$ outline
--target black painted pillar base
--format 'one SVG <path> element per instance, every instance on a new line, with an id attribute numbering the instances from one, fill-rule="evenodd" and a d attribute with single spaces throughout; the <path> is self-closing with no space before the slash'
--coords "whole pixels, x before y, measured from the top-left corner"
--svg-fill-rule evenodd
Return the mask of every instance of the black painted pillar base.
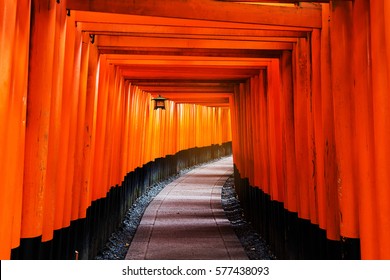
<path id="1" fill-rule="evenodd" d="M 315 260 L 360 259 L 360 239 L 343 238 L 339 241 L 330 240 L 326 238 L 326 232 L 317 225 L 312 224 L 309 220 L 302 219 L 298 217 L 297 213 L 290 212 L 284 208 L 282 202 L 272 201 L 269 195 L 265 193 L 260 189 L 250 186 L 248 178 L 241 178 L 239 172 L 235 166 L 235 188 L 245 215 L 247 220 L 251 222 L 258 233 L 267 241 L 276 257 L 280 259 L 296 259 Z"/>
<path id="2" fill-rule="evenodd" d="M 54 231 L 53 239 L 46 242 L 41 242 L 41 237 L 21 239 L 20 246 L 11 251 L 11 259 L 21 259 L 30 260 L 47 259 L 70 260 L 75 259 L 77 250 L 79 259 L 93 259 L 104 246 L 111 234 L 117 230 L 127 211 L 138 197 L 142 195 L 151 185 L 175 175 L 181 170 L 199 164 L 224 156 L 231 155 L 232 150 L 231 142 L 220 145 L 213 145 L 209 147 L 195 148 L 187 150 L 181 151 L 174 155 L 169 155 L 163 158 L 159 158 L 152 162 L 145 164 L 142 168 L 138 168 L 127 174 L 120 186 L 112 186 L 106 197 L 95 201 L 91 205 L 87 210 L 86 218 L 72 221 L 69 227 Z"/>

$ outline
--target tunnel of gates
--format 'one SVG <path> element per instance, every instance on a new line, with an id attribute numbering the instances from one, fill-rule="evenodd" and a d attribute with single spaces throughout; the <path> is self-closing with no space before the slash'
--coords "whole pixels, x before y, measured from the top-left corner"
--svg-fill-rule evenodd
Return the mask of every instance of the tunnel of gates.
<path id="1" fill-rule="evenodd" d="M 185 99 L 167 101 L 166 110 L 153 110 L 151 92 L 127 77 L 141 72 L 145 80 L 154 73 L 152 68 L 122 67 L 128 60 L 120 58 L 130 47 L 134 55 L 143 54 L 142 43 L 148 44 L 148 39 L 125 41 L 107 36 L 110 21 L 98 37 L 84 29 L 96 17 L 92 12 L 115 12 L 132 13 L 127 6 L 109 6 L 107 0 L 83 1 L 21 1 L 0 1 L 0 180 L 0 259 L 73 259 L 76 249 L 82 258 L 92 258 L 118 224 L 127 208 L 150 185 L 192 165 L 233 152 L 236 188 L 246 215 L 269 243 L 278 258 L 315 259 L 390 259 L 390 169 L 390 83 L 390 2 L 385 0 L 323 1 L 330 3 L 302 5 L 292 8 L 253 7 L 248 11 L 238 4 L 201 0 L 207 8 L 193 14 L 179 9 L 191 4 L 196 6 L 196 0 L 170 1 L 178 8 L 170 11 L 151 1 L 133 1 L 134 13 L 175 18 L 182 14 L 192 17 L 191 25 L 199 24 L 197 32 L 210 32 L 203 27 L 215 23 L 219 33 L 234 32 L 233 22 L 257 23 L 262 20 L 272 27 L 261 34 L 279 34 L 272 43 L 250 42 L 235 44 L 227 40 L 218 45 L 222 35 L 208 34 L 209 41 L 201 41 L 193 34 L 188 35 L 196 44 L 157 37 L 160 48 L 148 46 L 153 60 L 159 51 L 167 51 L 172 56 L 180 78 L 193 74 L 204 80 L 209 75 L 223 80 L 211 83 L 216 84 L 231 78 L 220 98 L 216 93 L 205 95 L 200 103 L 198 93 L 187 94 Z M 292 15 L 259 18 L 249 11 L 277 11 L 290 11 Z M 182 53 L 191 64 L 205 63 L 203 68 L 180 68 L 177 57 Z M 105 13 L 98 15 L 102 21 L 121 19 L 118 15 L 108 17 Z M 210 62 L 203 56 L 207 48 L 214 61 Z M 257 48 L 263 48 L 264 57 L 257 57 Z M 169 75 L 160 67 L 159 79 Z M 257 34 L 258 30 L 244 30 L 249 34 Z M 78 8 L 92 13 L 77 13 Z M 213 62 L 219 66 L 207 70 Z M 207 7 L 216 12 L 210 16 Z M 216 16 L 217 23 L 211 21 L 211 16 Z M 243 32 L 243 25 L 238 25 L 239 32 Z M 164 57 L 153 66 L 168 59 Z"/>

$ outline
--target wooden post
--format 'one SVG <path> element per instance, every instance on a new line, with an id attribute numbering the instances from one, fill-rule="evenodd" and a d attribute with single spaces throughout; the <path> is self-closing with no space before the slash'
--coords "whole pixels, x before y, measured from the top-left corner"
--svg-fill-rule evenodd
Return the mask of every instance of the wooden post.
<path id="1" fill-rule="evenodd" d="M 65 5 L 63 3 L 60 5 L 56 5 L 56 22 L 54 48 L 53 71 L 52 93 L 50 113 L 50 128 L 49 126 L 50 135 L 47 153 L 48 160 L 47 161 L 46 186 L 44 205 L 44 214 L 42 240 L 44 242 L 51 240 L 53 238 L 55 213 L 56 209 L 56 198 L 58 181 L 61 180 L 58 176 L 58 159 L 61 148 L 60 144 L 61 134 L 62 132 L 61 121 L 63 90 L 64 60 L 66 17 Z"/>
<path id="2" fill-rule="evenodd" d="M 374 247 L 378 254 L 372 255 L 381 259 L 390 259 L 390 241 L 388 237 L 390 230 L 390 220 L 389 222 L 390 208 L 389 202 L 390 192 L 389 188 L 390 182 L 390 174 L 389 170 L 390 162 L 389 156 L 390 152 L 389 140 L 390 132 L 390 102 L 389 98 L 390 82 L 389 84 L 390 72 L 389 66 L 390 58 L 390 28 L 385 24 L 389 24 L 390 8 L 388 1 L 381 0 L 375 1 L 370 0 L 371 43 L 372 69 L 372 86 L 374 134 L 374 147 L 375 152 L 374 157 L 375 177 L 374 186 L 366 186 L 375 192 L 375 200 L 376 216 L 375 223 L 377 243 L 375 243 L 380 245 Z"/>
<path id="3" fill-rule="evenodd" d="M 52 89 L 53 73 L 53 63 L 55 40 L 56 2 L 51 0 L 41 1 L 35 0 L 31 2 L 34 15 L 31 26 L 29 73 L 27 112 L 27 119 L 24 172 L 23 203 L 21 237 L 24 238 L 41 237 L 44 215 L 44 207 L 45 193 L 47 186 L 46 180 L 47 162 L 47 153 L 50 134 L 49 132 Z"/>
<path id="4" fill-rule="evenodd" d="M 0 189 L 0 259 L 4 260 L 11 258 L 11 249 L 19 246 L 20 242 L 22 207 L 23 175 L 26 120 L 29 53 L 30 25 L 30 1 L 1 1 L 0 6 L 0 20 L 2 24 L 0 31 L 0 118 L 0 148 L 0 176 L 1 180 Z"/>
<path id="5" fill-rule="evenodd" d="M 353 78 L 351 69 L 352 65 L 351 55 L 352 45 L 352 2 L 334 2 L 331 6 L 330 40 L 331 44 L 331 72 L 333 103 L 336 147 L 337 177 L 337 190 L 340 206 L 340 234 L 345 237 L 354 238 L 359 237 L 359 220 L 357 215 L 358 211 L 358 199 L 356 185 L 356 155 L 354 148 L 356 136 L 355 131 L 354 116 L 355 108 L 354 101 L 356 98 L 353 93 Z"/>
<path id="6" fill-rule="evenodd" d="M 321 96 L 324 143 L 324 171 L 325 205 L 327 210 L 326 219 L 326 235 L 329 240 L 340 241 L 340 232 L 339 207 L 337 183 L 337 174 L 336 151 L 334 120 L 333 107 L 333 99 L 331 79 L 331 69 L 329 27 L 329 17 L 330 13 L 328 4 L 323 4 L 323 14 L 322 18 L 323 22 L 323 27 L 321 31 Z"/>

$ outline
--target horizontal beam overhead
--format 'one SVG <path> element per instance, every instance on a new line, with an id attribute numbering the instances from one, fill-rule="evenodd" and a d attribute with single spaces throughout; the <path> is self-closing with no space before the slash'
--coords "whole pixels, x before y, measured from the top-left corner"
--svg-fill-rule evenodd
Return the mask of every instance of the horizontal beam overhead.
<path id="1" fill-rule="evenodd" d="M 244 72 L 239 73 L 235 71 L 228 73 L 225 71 L 221 72 L 221 70 L 225 70 L 223 68 L 219 69 L 210 69 L 206 72 L 204 68 L 196 74 L 191 71 L 180 72 L 172 71 L 148 71 L 136 69 L 130 70 L 123 70 L 122 74 L 125 79 L 166 79 L 185 80 L 192 79 L 196 78 L 198 80 L 221 79 L 238 80 L 247 79 L 258 73 L 258 71 L 250 72 L 242 73 Z"/>
<path id="2" fill-rule="evenodd" d="M 245 63 L 255 64 L 259 65 L 263 65 L 266 63 L 270 63 L 272 60 L 268 58 L 246 57 L 220 57 L 198 56 L 188 56 L 182 55 L 178 56 L 160 55 L 150 55 L 114 54 L 105 54 L 105 58 L 109 61 L 114 60 L 122 60 L 141 61 L 139 62 L 145 61 L 147 65 L 150 60 L 157 61 L 164 61 L 168 63 L 175 62 L 175 61 L 179 62 L 200 61 L 206 61 L 218 63 L 221 62 L 229 62 L 233 64 L 240 63 L 244 64 Z"/>
<path id="3" fill-rule="evenodd" d="M 144 66 L 140 66 L 136 68 L 132 67 L 125 66 L 121 66 L 120 69 L 125 73 L 132 73 L 137 72 L 141 74 L 145 74 L 156 75 L 161 74 L 161 76 L 171 75 L 175 75 L 180 76 L 184 74 L 192 75 L 192 77 L 205 76 L 203 75 L 217 76 L 221 76 L 221 77 L 234 75 L 245 76 L 249 77 L 259 73 L 259 69 L 252 69 L 242 68 L 238 69 L 236 68 L 214 67 L 171 67 L 169 64 L 164 66 L 157 66 L 150 67 Z"/>
<path id="4" fill-rule="evenodd" d="M 109 24 L 132 25 L 144 26 L 165 27 L 203 28 L 224 29 L 272 30 L 279 31 L 312 32 L 312 28 L 308 27 L 285 26 L 258 24 L 228 22 L 204 20 L 199 20 L 180 18 L 159 17 L 153 16 L 146 16 L 123 14 L 106 13 L 102 12 L 78 11 L 73 11 L 77 25 L 85 23 L 88 24 Z"/>
<path id="5" fill-rule="evenodd" d="M 124 0 L 86 0 L 82 1 L 76 0 L 67 0 L 67 8 L 71 10 L 76 10 L 111 13 L 150 16 L 204 20 L 230 22 L 273 25 L 317 28 L 321 28 L 321 7 L 307 7 L 303 8 L 297 7 L 285 7 L 262 5 L 254 5 L 250 8 L 246 5 L 238 3 L 233 3 L 208 0 L 170 0 L 169 2 L 158 0 L 134 0 L 130 1 Z"/>
<path id="6" fill-rule="evenodd" d="M 172 98 L 195 99 L 204 99 L 205 97 L 212 98 L 230 98 L 233 93 L 234 92 L 226 93 L 197 93 L 199 92 L 193 93 L 184 92 L 182 93 L 170 93 L 168 92 L 164 94 L 164 97 L 168 98 Z M 155 92 L 150 92 L 153 94 L 155 94 Z"/>
<path id="7" fill-rule="evenodd" d="M 157 83 L 160 84 L 173 84 L 171 83 L 180 84 L 201 84 L 199 85 L 208 84 L 217 84 L 219 83 L 223 85 L 223 84 L 227 84 L 236 85 L 239 83 L 245 82 L 245 79 L 232 81 L 233 80 L 225 79 L 196 79 L 196 77 L 192 77 L 194 78 L 177 80 L 175 79 L 142 79 L 144 78 L 139 79 L 135 79 L 127 78 L 126 80 L 132 84 L 135 85 L 145 85 Z"/>
<path id="8" fill-rule="evenodd" d="M 306 38 L 313 28 L 321 27 L 321 6 L 308 4 L 297 6 L 248 5 L 236 3 L 226 3 L 210 0 L 174 0 L 170 1 L 144 0 L 127 1 L 123 0 L 88 0 L 84 1 L 68 0 L 68 7 L 76 20 L 78 30 L 95 35 L 94 42 L 99 51 L 100 55 L 104 55 L 107 62 L 117 66 L 122 76 L 132 84 L 153 95 L 161 95 L 177 103 L 190 103 L 208 106 L 229 106 L 229 101 L 238 83 L 242 82 L 258 74 L 261 69 L 266 69 L 272 60 L 279 57 L 282 51 L 292 50 L 298 38 Z"/>
<path id="9" fill-rule="evenodd" d="M 124 35 L 128 34 L 133 36 L 138 33 L 146 35 L 154 34 L 158 34 L 161 36 L 170 34 L 178 36 L 189 35 L 193 36 L 198 35 L 224 37 L 222 36 L 240 38 L 244 39 L 248 37 L 259 37 L 263 38 L 270 37 L 283 37 L 287 38 L 306 37 L 307 31 L 280 30 L 270 29 L 255 29 L 233 28 L 210 27 L 164 26 L 134 24 L 112 23 L 98 23 L 82 22 L 77 26 L 82 30 L 90 33 L 97 34 Z"/>
<path id="10" fill-rule="evenodd" d="M 192 103 L 196 102 L 201 103 L 199 102 L 206 103 L 211 103 L 209 102 L 216 103 L 228 103 L 229 101 L 230 96 L 215 97 L 211 96 L 196 97 L 181 95 L 172 96 L 174 95 L 165 94 L 164 97 L 171 101 L 180 102 Z"/>
<path id="11" fill-rule="evenodd" d="M 120 49 L 135 48 L 133 47 L 143 48 L 154 47 L 156 46 L 170 48 L 188 48 L 192 49 L 196 48 L 217 49 L 221 48 L 224 49 L 231 49 L 274 50 L 292 50 L 294 44 L 290 42 L 253 41 L 249 41 L 231 40 L 232 41 L 220 40 L 194 39 L 168 38 L 157 38 L 141 37 L 115 36 L 99 35 L 95 40 L 99 49 L 107 48 Z"/>
<path id="12" fill-rule="evenodd" d="M 268 64 L 263 62 L 262 63 L 254 62 L 243 62 L 237 61 L 233 63 L 229 61 L 210 61 L 204 60 L 206 61 L 166 61 L 144 60 L 140 61 L 121 59 L 109 59 L 108 62 L 115 65 L 120 65 L 133 66 L 135 67 L 147 65 L 157 66 L 161 65 L 163 66 L 168 64 L 172 67 L 179 67 L 183 66 L 192 67 L 196 67 L 200 66 L 205 67 L 216 67 L 233 68 L 237 69 L 241 68 L 250 69 L 262 69 Z"/>
<path id="13" fill-rule="evenodd" d="M 195 56 L 222 57 L 259 58 L 279 58 L 282 50 L 265 50 L 239 49 L 229 49 L 217 48 L 213 49 L 199 48 L 194 49 L 186 48 L 178 48 L 156 47 L 134 47 L 123 49 L 116 49 L 113 47 L 108 47 L 104 48 L 99 49 L 100 54 L 130 55 L 153 55 L 178 56 Z"/>
<path id="14" fill-rule="evenodd" d="M 208 93 L 206 94 L 217 93 L 221 94 L 224 93 L 230 93 L 234 92 L 234 88 L 233 86 L 229 87 L 215 87 L 187 86 L 178 86 L 180 85 L 172 86 L 144 86 L 137 84 L 138 87 L 143 90 L 146 91 L 154 93 L 167 93 L 178 94 L 176 93 L 182 94 L 186 93 L 187 94 L 196 94 L 200 93 L 203 94 Z"/>
<path id="15" fill-rule="evenodd" d="M 191 102 L 185 102 L 175 101 L 176 104 L 195 104 L 204 106 L 209 107 L 227 107 L 227 108 L 231 105 L 227 102 L 221 103 L 205 102 L 195 102 L 197 101 Z"/>
<path id="16" fill-rule="evenodd" d="M 234 35 L 236 36 L 228 35 L 205 35 L 183 34 L 174 34 L 156 33 L 152 34 L 140 33 L 114 33 L 104 32 L 99 34 L 99 36 L 106 36 L 128 38 L 137 38 L 160 39 L 178 39 L 187 40 L 191 39 L 198 40 L 208 40 L 225 41 L 228 43 L 231 41 L 254 42 L 289 42 L 294 43 L 297 41 L 297 37 L 285 37 L 281 36 L 275 37 L 252 36 L 248 36 Z M 306 37 L 307 36 L 301 36 Z"/>

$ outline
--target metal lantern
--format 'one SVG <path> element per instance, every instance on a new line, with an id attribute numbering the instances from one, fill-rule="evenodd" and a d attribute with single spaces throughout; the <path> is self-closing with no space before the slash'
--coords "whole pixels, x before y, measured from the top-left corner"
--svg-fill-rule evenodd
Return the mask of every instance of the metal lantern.
<path id="1" fill-rule="evenodd" d="M 155 101 L 154 111 L 155 110 L 157 109 L 161 109 L 165 110 L 165 102 L 166 98 L 165 98 L 160 95 L 158 97 L 151 99 Z"/>

